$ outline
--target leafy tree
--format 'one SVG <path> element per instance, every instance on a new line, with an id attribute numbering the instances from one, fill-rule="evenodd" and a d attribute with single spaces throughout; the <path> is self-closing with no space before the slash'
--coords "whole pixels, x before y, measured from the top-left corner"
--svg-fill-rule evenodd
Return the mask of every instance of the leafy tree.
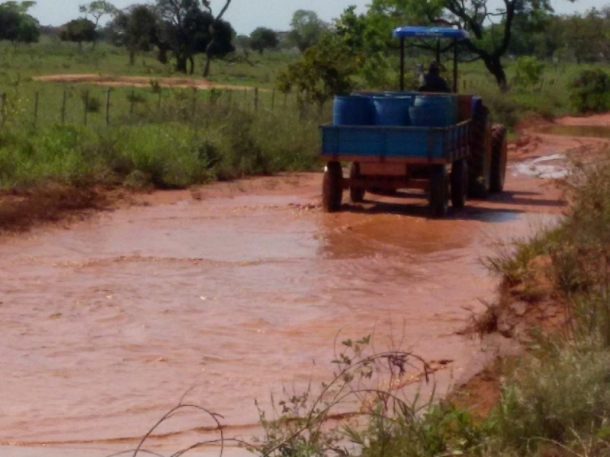
<path id="1" fill-rule="evenodd" d="M 501 59 L 507 51 L 513 34 L 513 27 L 516 21 L 535 24 L 543 17 L 552 11 L 549 0 L 502 0 L 501 6 L 494 10 L 487 0 L 373 0 L 370 12 L 380 20 L 386 19 L 386 29 L 389 34 L 392 27 L 400 23 L 456 25 L 470 32 L 471 37 L 461 42 L 466 52 L 483 61 L 488 71 L 494 76 L 499 87 L 503 89 L 507 89 L 507 79 Z"/>
<path id="2" fill-rule="evenodd" d="M 328 25 L 322 21 L 314 11 L 304 10 L 297 10 L 293 15 L 291 23 L 291 29 L 288 36 L 288 39 L 291 44 L 295 46 L 302 52 L 314 45 L 319 41 L 324 32 L 328 29 Z"/>
<path id="3" fill-rule="evenodd" d="M 126 11 L 120 12 L 116 15 L 113 21 L 106 26 L 106 32 L 110 41 L 117 46 L 123 46 L 129 51 L 130 59 L 130 65 L 134 65 L 136 52 L 148 52 L 152 50 L 155 45 L 159 43 L 159 25 L 155 13 L 151 7 L 147 5 L 134 5 Z"/>
<path id="4" fill-rule="evenodd" d="M 114 15 L 118 13 L 117 8 L 109 2 L 105 0 L 95 0 L 88 4 L 79 6 L 79 11 L 86 16 L 84 17 L 92 16 L 94 19 L 94 23 L 97 28 L 102 17 L 106 15 Z"/>
<path id="5" fill-rule="evenodd" d="M 160 40 L 162 49 L 170 49 L 176 60 L 175 70 L 187 74 L 187 63 L 190 62 L 190 74 L 194 72 L 194 55 L 204 52 L 210 40 L 209 29 L 213 20 L 212 16 L 206 13 L 200 8 L 198 0 L 157 0 L 156 11 L 161 25 L 160 30 Z"/>
<path id="6" fill-rule="evenodd" d="M 357 63 L 353 58 L 346 45 L 331 35 L 327 35 L 321 39 L 317 45 L 311 46 L 306 50 L 298 61 L 292 64 L 278 76 L 278 88 L 285 93 L 295 89 L 300 103 L 316 103 L 319 109 L 336 95 L 349 93 L 355 86 L 354 77 L 357 70 Z"/>
<path id="7" fill-rule="evenodd" d="M 88 19 L 84 18 L 80 18 L 71 21 L 64 25 L 60 33 L 60 39 L 63 41 L 77 42 L 81 49 L 83 42 L 95 42 L 97 35 L 95 23 Z"/>
<path id="8" fill-rule="evenodd" d="M 221 20 L 222 16 L 232 0 L 225 0 L 226 4 L 218 16 L 214 16 L 208 0 L 202 0 L 204 10 L 200 7 L 199 0 L 157 0 L 156 11 L 161 25 L 159 42 L 157 45 L 160 50 L 160 59 L 161 61 L 166 51 L 171 51 L 176 59 L 176 70 L 187 74 L 187 62 L 190 62 L 190 73 L 194 73 L 194 55 L 201 53 L 206 53 L 206 64 L 203 76 L 209 75 L 210 62 L 213 57 L 222 56 L 234 50 L 231 42 L 233 35 L 233 30 L 229 23 Z"/>
<path id="9" fill-rule="evenodd" d="M 259 27 L 252 32 L 250 36 L 250 46 L 253 50 L 257 51 L 262 55 L 265 49 L 273 49 L 277 47 L 279 43 L 278 37 L 276 32 L 270 29 L 262 27 Z"/>
<path id="10" fill-rule="evenodd" d="M 0 40 L 6 40 L 15 43 L 28 43 L 37 42 L 40 36 L 39 21 L 26 13 L 36 3 L 32 1 L 17 2 L 15 1 L 10 1 L 0 4 Z"/>
<path id="11" fill-rule="evenodd" d="M 332 31 L 345 46 L 346 51 L 350 53 L 357 63 L 359 76 L 365 81 L 368 86 L 379 88 L 391 85 L 389 73 L 392 66 L 388 60 L 388 53 L 390 36 L 381 29 L 372 21 L 370 16 L 362 14 L 356 14 L 355 7 L 351 6 L 347 8 L 339 18 L 333 24 Z"/>
<path id="12" fill-rule="evenodd" d="M 564 39 L 567 47 L 572 51 L 577 63 L 586 62 L 595 62 L 610 57 L 610 37 L 606 34 L 610 23 L 599 11 L 593 9 L 583 16 L 575 15 L 566 18 L 564 33 Z"/>
<path id="13" fill-rule="evenodd" d="M 95 0 L 90 3 L 85 5 L 80 5 L 79 10 L 84 16 L 86 20 L 91 16 L 95 25 L 95 30 L 96 30 L 102 17 L 106 15 L 114 15 L 118 13 L 118 9 L 116 7 L 106 0 Z M 95 38 L 93 42 L 93 47 L 95 47 L 99 34 L 96 34 Z"/>

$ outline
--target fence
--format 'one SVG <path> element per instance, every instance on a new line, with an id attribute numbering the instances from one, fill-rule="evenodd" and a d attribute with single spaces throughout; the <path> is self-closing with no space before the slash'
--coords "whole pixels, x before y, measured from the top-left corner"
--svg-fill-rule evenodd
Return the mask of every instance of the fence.
<path id="1" fill-rule="evenodd" d="M 302 115 L 303 108 L 298 102 L 295 94 L 285 94 L 273 89 L 248 88 L 236 89 L 167 88 L 156 86 L 150 88 L 115 87 L 109 88 L 82 86 L 50 86 L 31 90 L 25 95 L 21 93 L 0 93 L 0 122 L 3 126 L 10 115 L 19 112 L 19 119 L 34 128 L 60 124 L 95 126 L 108 126 L 121 121 L 127 116 L 138 116 L 142 110 L 155 110 L 160 111 L 166 106 L 180 102 L 181 106 L 188 106 L 193 116 L 213 104 L 234 107 L 247 112 L 274 112 L 289 115 Z"/>

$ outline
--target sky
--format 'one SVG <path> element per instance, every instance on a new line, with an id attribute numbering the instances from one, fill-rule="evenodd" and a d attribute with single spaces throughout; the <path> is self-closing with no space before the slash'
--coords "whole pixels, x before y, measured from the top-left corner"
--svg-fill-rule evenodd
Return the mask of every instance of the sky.
<path id="1" fill-rule="evenodd" d="M 248 34 L 257 27 L 262 26 L 280 31 L 288 30 L 292 15 L 297 9 L 303 9 L 315 11 L 321 19 L 329 22 L 339 16 L 349 5 L 356 5 L 359 12 L 364 12 L 371 0 L 233 0 L 224 18 L 229 21 L 238 34 Z M 39 20 L 42 25 L 60 25 L 79 17 L 78 5 L 90 2 L 92 0 L 37 0 L 36 6 L 31 9 L 30 13 Z M 593 7 L 601 8 L 605 5 L 610 4 L 610 0 L 577 0 L 573 3 L 566 0 L 551 0 L 557 14 L 571 14 L 575 12 L 583 12 Z M 144 0 L 109 0 L 120 9 L 136 3 L 151 3 Z M 212 6 L 215 12 L 223 6 L 225 0 L 212 0 Z"/>

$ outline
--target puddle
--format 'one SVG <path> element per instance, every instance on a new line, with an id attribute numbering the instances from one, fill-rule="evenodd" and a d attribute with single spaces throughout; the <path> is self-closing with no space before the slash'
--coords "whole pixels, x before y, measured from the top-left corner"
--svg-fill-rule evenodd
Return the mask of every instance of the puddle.
<path id="1" fill-rule="evenodd" d="M 565 162 L 567 158 L 564 154 L 552 154 L 554 155 L 545 156 L 510 165 L 508 169 L 512 172 L 513 176 L 524 175 L 544 179 L 557 179 L 565 177 L 570 173 Z"/>
<path id="2" fill-rule="evenodd" d="M 535 130 L 539 133 L 565 136 L 578 137 L 610 138 L 610 126 L 591 126 L 569 125 L 546 125 Z"/>

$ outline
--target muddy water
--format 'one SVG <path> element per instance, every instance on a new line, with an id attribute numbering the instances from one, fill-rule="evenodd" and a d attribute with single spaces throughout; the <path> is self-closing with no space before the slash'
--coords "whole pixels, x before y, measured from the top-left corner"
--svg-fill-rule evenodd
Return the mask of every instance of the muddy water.
<path id="1" fill-rule="evenodd" d="M 412 210 L 390 205 L 391 211 L 360 210 L 324 215 L 317 206 L 319 184 L 316 180 L 311 196 L 292 188 L 283 195 L 267 194 L 193 200 L 114 211 L 71 227 L 38 230 L 29 235 L 3 239 L 0 243 L 0 327 L 2 331 L 0 409 L 0 444 L 34 446 L 45 443 L 69 445 L 136 440 L 191 387 L 186 399 L 224 415 L 223 424 L 248 427 L 258 421 L 254 398 L 267 408 L 270 393 L 280 394 L 283 388 L 299 391 L 310 381 L 317 383 L 331 378 L 334 341 L 373 333 L 377 349 L 409 348 L 430 361 L 451 360 L 446 369 L 436 373 L 441 392 L 464 373 L 478 344 L 455 335 L 473 310 L 481 310 L 479 299 L 492 299 L 495 282 L 480 262 L 498 239 L 527 233 L 536 225 L 526 213 L 476 207 L 446 220 L 427 220 Z M 195 432 L 214 424 L 201 417 L 186 416 L 160 429 L 170 444 L 191 443 Z"/>

